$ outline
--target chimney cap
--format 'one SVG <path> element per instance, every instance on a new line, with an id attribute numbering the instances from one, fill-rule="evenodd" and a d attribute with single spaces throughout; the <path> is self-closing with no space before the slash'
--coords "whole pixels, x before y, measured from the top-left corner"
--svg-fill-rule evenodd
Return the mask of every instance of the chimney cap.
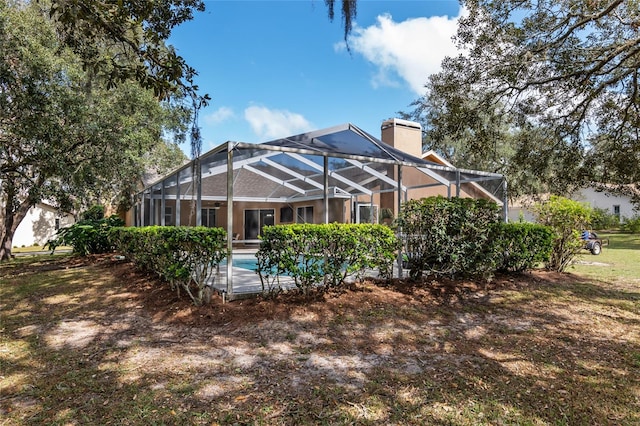
<path id="1" fill-rule="evenodd" d="M 382 130 L 386 129 L 390 127 L 404 127 L 413 128 L 417 130 L 422 130 L 421 124 L 416 122 L 397 118 L 392 118 L 394 119 L 389 119 L 384 121 L 381 126 Z"/>

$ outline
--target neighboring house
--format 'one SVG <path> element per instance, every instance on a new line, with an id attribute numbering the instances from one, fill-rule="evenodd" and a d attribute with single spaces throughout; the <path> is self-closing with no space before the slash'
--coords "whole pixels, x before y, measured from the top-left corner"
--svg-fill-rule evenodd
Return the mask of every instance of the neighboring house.
<path id="1" fill-rule="evenodd" d="M 582 189 L 576 192 L 571 198 L 577 201 L 588 203 L 592 208 L 596 208 L 608 210 L 612 214 L 616 215 L 620 221 L 626 218 L 631 218 L 638 215 L 638 212 L 632 202 L 630 196 L 618 194 L 590 187 Z"/>
<path id="2" fill-rule="evenodd" d="M 616 215 L 621 222 L 626 218 L 630 218 L 638 216 L 639 212 L 635 208 L 630 195 L 623 195 L 602 189 L 597 189 L 593 187 L 587 187 L 577 191 L 569 197 L 570 199 L 588 204 L 591 207 L 606 210 L 610 213 Z M 524 197 L 512 202 L 509 206 L 509 221 L 518 221 L 521 219 L 528 222 L 533 222 L 536 220 L 532 206 L 536 203 L 532 198 Z"/>
<path id="3" fill-rule="evenodd" d="M 62 214 L 55 208 L 45 203 L 38 203 L 37 205 L 29 209 L 25 217 L 20 224 L 17 229 L 12 242 L 13 247 L 18 247 L 38 245 L 43 245 L 54 236 L 59 228 L 69 226 L 74 223 L 74 219 L 72 215 L 66 214 Z"/>
<path id="4" fill-rule="evenodd" d="M 536 222 L 536 217 L 533 211 L 533 206 L 535 203 L 537 201 L 530 197 L 521 197 L 515 200 L 510 201 L 508 211 L 508 218 L 509 222 L 517 222 L 521 221 L 528 222 Z"/>

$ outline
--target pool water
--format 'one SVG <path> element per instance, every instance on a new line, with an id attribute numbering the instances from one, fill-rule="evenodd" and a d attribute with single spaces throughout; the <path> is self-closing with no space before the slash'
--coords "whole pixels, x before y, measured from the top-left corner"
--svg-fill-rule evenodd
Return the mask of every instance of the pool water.
<path id="1" fill-rule="evenodd" d="M 257 258 L 252 254 L 234 254 L 232 263 L 233 267 L 235 267 L 248 270 L 253 272 L 257 271 Z M 224 268 L 228 264 L 226 259 L 219 264 L 220 268 Z"/>
<path id="2" fill-rule="evenodd" d="M 233 255 L 233 263 L 232 261 L 233 266 L 238 268 L 245 269 L 252 271 L 257 271 L 257 258 L 252 255 Z"/>
<path id="3" fill-rule="evenodd" d="M 233 267 L 235 267 L 255 272 L 258 270 L 257 263 L 257 258 L 252 254 L 233 254 Z M 220 263 L 220 268 L 226 267 L 227 263 L 226 259 Z M 300 266 L 303 265 L 301 261 Z M 284 274 L 287 275 L 287 273 Z"/>

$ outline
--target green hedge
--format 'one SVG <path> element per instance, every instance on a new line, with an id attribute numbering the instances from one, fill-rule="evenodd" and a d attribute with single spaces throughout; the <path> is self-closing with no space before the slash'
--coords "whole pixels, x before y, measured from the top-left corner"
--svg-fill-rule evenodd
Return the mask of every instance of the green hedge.
<path id="1" fill-rule="evenodd" d="M 297 288 L 306 293 L 312 288 L 324 289 L 341 285 L 350 276 L 361 277 L 367 269 L 378 269 L 382 277 L 391 277 L 393 264 L 397 256 L 398 242 L 393 230 L 386 226 L 371 224 L 335 224 L 303 224 L 268 226 L 263 228 L 262 240 L 256 256 L 258 260 L 258 271 L 265 293 L 281 290 L 280 279 L 285 276 L 293 279 Z"/>
<path id="2" fill-rule="evenodd" d="M 142 269 L 156 273 L 170 284 L 179 293 L 183 289 L 197 306 L 208 300 L 208 282 L 216 271 L 219 264 L 227 255 L 226 246 L 226 232 L 221 228 L 193 227 L 174 227 L 150 226 L 148 227 L 126 227 L 114 228 L 111 232 L 110 236 L 117 250 Z"/>
<path id="3" fill-rule="evenodd" d="M 609 209 L 605 209 L 594 207 L 591 212 L 591 229 L 596 230 L 607 230 L 616 229 L 620 228 L 620 220 L 619 216 L 614 214 L 609 211 Z"/>
<path id="4" fill-rule="evenodd" d="M 640 233 L 640 216 L 635 216 L 632 218 L 624 218 L 621 228 L 623 231 L 635 234 Z"/>
<path id="5" fill-rule="evenodd" d="M 495 251 L 497 258 L 496 264 L 498 270 L 520 272 L 535 268 L 541 264 L 549 261 L 553 248 L 555 239 L 555 235 L 551 228 L 542 225 L 530 223 L 502 223 L 495 240 Z"/>
<path id="6" fill-rule="evenodd" d="M 106 218 L 100 217 L 95 217 L 85 214 L 83 219 L 70 226 L 59 229 L 53 239 L 48 241 L 46 245 L 53 251 L 60 246 L 71 246 L 74 253 L 84 256 L 91 254 L 109 253 L 114 249 L 113 245 L 109 239 L 109 233 L 112 228 L 124 225 L 124 221 L 115 215 Z"/>
<path id="7" fill-rule="evenodd" d="M 418 278 L 424 275 L 442 275 L 457 277 L 489 276 L 498 270 L 509 271 L 522 271 L 536 267 L 539 263 L 549 261 L 555 235 L 550 228 L 539 225 L 523 223 L 505 224 L 502 220 L 500 207 L 493 202 L 468 198 L 454 198 L 450 199 L 440 196 L 407 201 L 403 206 L 397 222 L 402 236 L 405 264 L 412 278 Z"/>
<path id="8" fill-rule="evenodd" d="M 454 198 L 450 199 L 440 196 L 436 196 L 415 200 L 411 200 L 403 204 L 397 223 L 401 230 L 407 266 L 413 279 L 424 275 L 469 276 L 489 274 L 496 269 L 496 259 L 493 255 L 493 242 L 496 238 L 501 219 L 501 211 L 497 204 L 486 200 L 477 200 L 469 198 Z"/>

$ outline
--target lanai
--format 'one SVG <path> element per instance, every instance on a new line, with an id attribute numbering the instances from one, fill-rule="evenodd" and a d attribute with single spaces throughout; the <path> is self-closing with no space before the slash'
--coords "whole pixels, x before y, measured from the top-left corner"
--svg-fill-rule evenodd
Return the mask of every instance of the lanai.
<path id="1" fill-rule="evenodd" d="M 241 244 L 257 243 L 262 225 L 296 222 L 312 222 L 317 223 L 379 221 L 382 211 L 396 215 L 403 201 L 430 195 L 486 197 L 503 203 L 506 218 L 506 182 L 501 174 L 459 169 L 424 160 L 386 144 L 354 125 L 346 124 L 257 144 L 230 141 L 222 144 L 144 189 L 135 198 L 130 223 L 135 226 L 156 225 L 199 225 L 224 227 L 229 235 L 228 248 L 230 254 Z M 232 263 L 227 261 L 226 292 L 230 297 L 234 292 Z"/>

